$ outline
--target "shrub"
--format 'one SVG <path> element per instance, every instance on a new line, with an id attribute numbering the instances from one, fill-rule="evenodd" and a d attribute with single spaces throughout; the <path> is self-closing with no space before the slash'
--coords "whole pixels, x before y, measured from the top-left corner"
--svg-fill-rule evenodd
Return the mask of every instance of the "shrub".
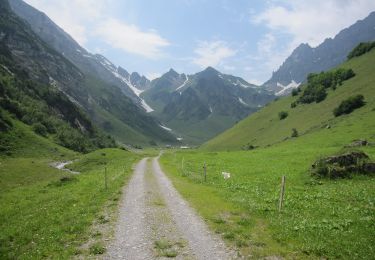
<path id="1" fill-rule="evenodd" d="M 308 85 L 308 86 L 304 91 L 302 95 L 298 100 L 299 102 L 308 104 L 314 102 L 318 103 L 322 101 L 326 98 L 327 94 L 324 86 L 322 85 Z"/>
<path id="2" fill-rule="evenodd" d="M 333 113 L 335 117 L 339 116 L 343 114 L 349 114 L 356 109 L 361 107 L 365 104 L 364 100 L 364 96 L 359 94 L 360 95 L 353 96 L 341 102 L 341 103 L 338 107 L 334 109 Z"/>
<path id="3" fill-rule="evenodd" d="M 349 59 L 360 56 L 368 52 L 374 48 L 375 46 L 375 42 L 362 42 L 354 48 L 348 55 L 347 58 Z"/>
<path id="4" fill-rule="evenodd" d="M 40 123 L 37 123 L 33 124 L 32 128 L 35 133 L 42 136 L 46 137 L 48 132 L 46 127 L 42 124 Z"/>
<path id="5" fill-rule="evenodd" d="M 298 137 L 299 136 L 298 132 L 296 128 L 293 128 L 292 131 L 291 137 Z"/>
<path id="6" fill-rule="evenodd" d="M 292 96 L 297 96 L 299 92 L 298 89 L 299 88 L 296 88 L 292 90 Z"/>
<path id="7" fill-rule="evenodd" d="M 291 108 L 295 108 L 297 106 L 297 102 L 292 102 L 291 104 Z"/>
<path id="8" fill-rule="evenodd" d="M 280 111 L 278 115 L 280 120 L 282 120 L 288 117 L 288 112 L 284 111 L 281 111 L 281 113 Z"/>
<path id="9" fill-rule="evenodd" d="M 87 152 L 93 149 L 88 139 L 83 136 L 78 130 L 65 126 L 66 127 L 62 127 L 57 130 L 56 138 L 58 143 L 63 146 L 72 150 L 80 152 Z"/>

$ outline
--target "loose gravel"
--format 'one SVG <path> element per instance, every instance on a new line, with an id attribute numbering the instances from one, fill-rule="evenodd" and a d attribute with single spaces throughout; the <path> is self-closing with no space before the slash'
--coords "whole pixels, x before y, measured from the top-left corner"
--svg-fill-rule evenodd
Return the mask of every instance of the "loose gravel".
<path id="1" fill-rule="evenodd" d="M 227 248 L 222 240 L 218 235 L 211 232 L 205 223 L 180 195 L 166 176 L 161 169 L 157 158 L 154 158 L 149 166 L 147 164 L 147 157 L 139 162 L 129 183 L 124 189 L 123 197 L 121 201 L 118 220 L 116 227 L 114 240 L 108 248 L 104 259 L 165 259 L 172 257 L 179 259 L 235 259 L 235 253 Z"/>

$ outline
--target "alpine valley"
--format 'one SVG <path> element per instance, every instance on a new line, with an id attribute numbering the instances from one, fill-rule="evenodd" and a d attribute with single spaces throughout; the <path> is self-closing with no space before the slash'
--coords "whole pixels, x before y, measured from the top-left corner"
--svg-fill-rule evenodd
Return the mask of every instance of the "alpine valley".
<path id="1" fill-rule="evenodd" d="M 0 0 L 0 259 L 307 259 L 375 259 L 375 5 L 372 0 L 350 1 L 325 0 L 307 1 L 165 1 L 131 0 L 124 1 L 54 0 Z M 264 84 L 251 84 L 253 74 L 270 73 L 269 57 L 274 48 L 263 41 L 267 35 L 278 50 L 305 38 L 275 30 L 278 22 L 289 28 L 303 25 L 306 35 L 322 41 L 325 29 L 343 29 L 314 48 L 308 42 L 300 44 Z M 80 22 L 87 23 L 87 42 L 81 41 L 70 26 L 80 29 Z M 250 23 L 247 15 L 272 18 L 261 24 Z M 353 19 L 362 19 L 344 29 Z M 104 24 L 104 33 L 95 31 Z M 63 16 L 68 26 L 57 19 Z"/>

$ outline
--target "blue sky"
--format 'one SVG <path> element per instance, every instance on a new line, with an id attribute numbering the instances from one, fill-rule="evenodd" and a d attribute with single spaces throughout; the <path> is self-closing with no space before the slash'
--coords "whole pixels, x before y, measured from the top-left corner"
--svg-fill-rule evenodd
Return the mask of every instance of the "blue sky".
<path id="1" fill-rule="evenodd" d="M 74 0 L 64 1 L 58 0 L 24 0 L 45 13 L 90 52 L 102 54 L 116 64 L 125 68 L 130 72 L 136 71 L 150 78 L 154 78 L 173 68 L 178 71 L 190 74 L 197 72 L 210 65 L 225 73 L 240 76 L 252 83 L 260 84 L 269 79 L 271 75 L 282 63 L 295 47 L 302 43 L 308 43 L 312 46 L 316 46 L 328 37 L 332 37 L 342 29 L 349 26 L 359 19 L 365 18 L 370 12 L 375 10 L 375 0 L 317 0 L 313 1 L 291 0 L 159 0 Z"/>

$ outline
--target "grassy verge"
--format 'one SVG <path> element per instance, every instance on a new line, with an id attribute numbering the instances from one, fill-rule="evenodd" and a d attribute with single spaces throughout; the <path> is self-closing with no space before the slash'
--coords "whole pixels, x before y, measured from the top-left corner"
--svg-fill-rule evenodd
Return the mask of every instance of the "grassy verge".
<path id="1" fill-rule="evenodd" d="M 310 178 L 308 170 L 313 161 L 322 156 L 335 153 L 340 150 L 359 125 L 348 124 L 343 132 L 337 130 L 331 135 L 325 130 L 284 142 L 268 148 L 236 152 L 207 152 L 195 151 L 171 153 L 164 154 L 161 160 L 162 165 L 178 190 L 198 211 L 215 231 L 221 234 L 228 243 L 239 248 L 242 255 L 257 258 L 276 255 L 289 259 L 324 258 L 353 259 L 369 259 L 374 255 L 375 211 L 375 179 L 370 176 L 358 176 L 351 179 L 331 180 L 318 180 Z M 286 175 L 287 182 L 286 187 L 285 206 L 280 214 L 277 209 L 278 198 L 280 189 L 280 180 L 282 175 Z M 208 175 L 207 182 L 203 182 L 202 167 L 206 161 Z M 375 147 L 368 147 L 363 149 L 375 160 Z M 231 179 L 223 180 L 222 171 L 231 172 Z M 370 136 L 363 136 L 372 140 Z M 184 167 L 182 171 L 182 160 Z"/>
<path id="2" fill-rule="evenodd" d="M 67 259 L 80 254 L 79 246 L 90 237 L 89 231 L 91 224 L 96 220 L 100 221 L 103 205 L 117 206 L 117 201 L 121 193 L 121 188 L 130 175 L 132 165 L 139 159 L 140 155 L 117 149 L 104 149 L 88 154 L 79 156 L 75 155 L 79 160 L 69 167 L 82 173 L 78 175 L 74 175 L 51 168 L 48 164 L 51 159 L 36 158 L 0 158 L 0 174 L 1 178 L 0 187 L 0 259 L 50 258 Z M 108 190 L 104 188 L 104 166 L 107 166 Z"/>

